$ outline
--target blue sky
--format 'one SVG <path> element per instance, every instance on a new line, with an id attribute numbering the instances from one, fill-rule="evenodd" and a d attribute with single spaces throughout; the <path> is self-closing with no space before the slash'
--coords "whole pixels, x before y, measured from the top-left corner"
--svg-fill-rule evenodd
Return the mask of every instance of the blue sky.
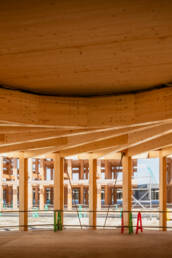
<path id="1" fill-rule="evenodd" d="M 136 180 L 138 184 L 138 185 L 143 184 L 149 184 L 151 180 L 152 185 L 153 184 L 159 184 L 159 159 L 157 158 L 155 159 L 138 159 L 138 162 L 137 167 L 138 171 L 139 172 L 135 173 L 134 177 Z"/>

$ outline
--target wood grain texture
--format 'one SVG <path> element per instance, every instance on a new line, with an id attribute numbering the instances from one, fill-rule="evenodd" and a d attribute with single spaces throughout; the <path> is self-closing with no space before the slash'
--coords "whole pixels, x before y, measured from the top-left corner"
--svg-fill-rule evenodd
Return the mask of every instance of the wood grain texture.
<path id="1" fill-rule="evenodd" d="M 171 14 L 172 2 L 165 0 L 152 1 L 148 0 L 140 1 L 135 0 L 131 1 L 126 0 L 116 1 L 90 0 L 82 2 L 78 0 L 64 1 L 56 1 L 50 0 L 44 1 L 36 0 L 27 0 L 23 1 L 11 0 L 7 0 L 0 3 L 0 27 L 1 31 L 0 52 L 0 83 L 9 86 L 10 88 L 23 89 L 33 92 L 55 95 L 75 95 L 80 96 L 87 95 L 98 95 L 111 94 L 146 89 L 165 83 L 172 82 L 172 77 L 171 73 L 172 65 L 172 52 L 171 48 L 172 42 L 172 23 Z"/>

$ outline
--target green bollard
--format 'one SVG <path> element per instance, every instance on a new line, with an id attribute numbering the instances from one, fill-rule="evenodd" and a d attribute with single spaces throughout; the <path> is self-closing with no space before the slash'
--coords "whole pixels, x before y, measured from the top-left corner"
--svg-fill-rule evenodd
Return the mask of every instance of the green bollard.
<path id="1" fill-rule="evenodd" d="M 58 211 L 57 224 L 57 229 L 61 231 L 62 229 L 62 222 L 61 213 L 62 212 Z"/>
<path id="2" fill-rule="evenodd" d="M 132 212 L 130 212 L 129 217 L 129 234 L 133 234 L 133 229 L 132 216 Z"/>
<path id="3" fill-rule="evenodd" d="M 63 229 L 62 224 L 61 212 L 59 210 L 57 214 L 57 211 L 54 211 L 54 232 L 59 231 L 61 231 Z"/>
<path id="4" fill-rule="evenodd" d="M 57 230 L 56 215 L 56 211 L 54 211 L 54 232 L 58 231 Z"/>

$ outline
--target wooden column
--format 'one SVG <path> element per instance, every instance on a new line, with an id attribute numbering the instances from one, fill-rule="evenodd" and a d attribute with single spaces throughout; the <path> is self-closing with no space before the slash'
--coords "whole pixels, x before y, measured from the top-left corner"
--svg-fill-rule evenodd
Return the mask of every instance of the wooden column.
<path id="1" fill-rule="evenodd" d="M 14 159 L 13 168 L 14 183 L 13 186 L 13 209 L 17 209 L 17 205 L 18 207 L 17 202 L 17 180 L 18 182 L 17 174 L 18 170 L 17 172 L 17 159 Z"/>
<path id="2" fill-rule="evenodd" d="M 112 205 L 112 187 L 110 186 L 108 186 L 108 193 L 109 199 L 108 197 L 109 205 Z"/>
<path id="3" fill-rule="evenodd" d="M 97 183 L 97 210 L 101 210 L 101 183 Z M 100 179 L 101 179 L 101 160 L 97 160 L 97 178 Z"/>
<path id="4" fill-rule="evenodd" d="M 19 175 L 19 211 L 24 211 L 19 213 L 19 226 L 21 231 L 27 231 L 28 229 L 28 213 L 26 212 L 28 209 L 28 160 L 25 158 L 20 158 Z"/>
<path id="5" fill-rule="evenodd" d="M 115 186 L 113 189 L 113 196 L 114 204 L 118 203 L 117 202 L 117 188 Z"/>
<path id="6" fill-rule="evenodd" d="M 112 179 L 112 171 L 111 162 L 110 164 L 109 160 L 105 160 L 105 179 Z"/>
<path id="7" fill-rule="evenodd" d="M 44 186 L 42 185 L 40 185 L 40 189 L 39 187 L 40 193 L 39 204 L 39 208 L 40 210 L 44 210 Z"/>
<path id="8" fill-rule="evenodd" d="M 54 187 L 50 187 L 50 203 L 54 205 Z"/>
<path id="9" fill-rule="evenodd" d="M 84 193 L 83 192 L 84 186 L 82 184 L 80 187 L 80 204 L 83 205 L 84 201 L 83 202 L 83 197 Z"/>
<path id="10" fill-rule="evenodd" d="M 109 204 L 109 190 L 108 192 L 109 188 L 108 190 L 108 185 L 106 185 L 104 186 L 105 200 L 105 205 L 108 206 Z"/>
<path id="11" fill-rule="evenodd" d="M 64 208 L 64 158 L 60 157 L 59 153 L 54 156 L 54 210 L 63 210 Z M 62 224 L 63 222 L 63 212 L 61 213 L 62 219 Z"/>
<path id="12" fill-rule="evenodd" d="M 39 201 L 39 192 L 38 194 L 39 190 L 39 187 L 37 186 L 35 186 L 35 205 L 37 208 Z"/>
<path id="13" fill-rule="evenodd" d="M 80 160 L 80 179 L 83 180 L 84 178 L 84 160 Z"/>
<path id="14" fill-rule="evenodd" d="M 44 180 L 44 174 L 45 176 L 44 169 L 44 160 L 42 159 L 40 159 L 40 176 L 41 180 Z"/>
<path id="15" fill-rule="evenodd" d="M 96 229 L 96 217 L 97 199 L 97 188 L 96 184 L 97 166 L 97 161 L 98 160 L 90 158 L 92 159 L 89 159 L 89 210 L 93 212 L 90 212 L 89 215 L 89 225 L 94 227 L 92 228 L 95 229 Z"/>
<path id="16" fill-rule="evenodd" d="M 44 186 L 42 185 L 40 185 L 40 192 L 39 205 L 39 209 L 42 210 L 44 209 Z M 40 177 L 43 182 L 44 180 L 44 168 L 43 159 L 41 159 L 40 162 Z"/>
<path id="17" fill-rule="evenodd" d="M 124 220 L 124 225 L 127 226 L 129 225 L 129 212 L 127 213 L 124 212 L 127 211 L 131 211 L 132 205 L 132 182 L 131 178 L 132 174 L 132 160 L 130 156 L 128 156 L 128 152 L 127 151 L 123 157 L 122 161 L 123 171 L 123 202 Z"/>
<path id="18" fill-rule="evenodd" d="M 33 197 L 32 182 L 32 158 L 29 158 L 28 161 L 28 209 L 31 210 L 33 205 Z"/>
<path id="19" fill-rule="evenodd" d="M 166 201 L 167 197 L 166 186 L 166 168 L 167 166 L 166 161 L 166 157 L 163 157 L 161 151 L 160 153 L 159 160 L 160 164 L 159 179 L 159 205 L 160 211 L 165 211 L 166 211 Z M 166 212 L 160 213 L 160 222 L 159 226 L 162 227 L 166 227 L 167 225 L 167 216 Z M 161 228 L 162 231 L 166 231 L 166 228 Z"/>
<path id="20" fill-rule="evenodd" d="M 3 183 L 2 185 L 3 180 L 2 182 L 3 176 L 3 157 L 0 157 L 0 212 L 3 208 Z"/>
<path id="21" fill-rule="evenodd" d="M 15 209 L 16 210 L 18 206 L 17 203 L 17 186 L 15 185 L 13 185 L 13 209 Z"/>
<path id="22" fill-rule="evenodd" d="M 12 186 L 8 186 L 8 201 L 9 207 L 12 207 L 12 200 L 13 190 Z"/>
<path id="23" fill-rule="evenodd" d="M 105 179 L 109 179 L 109 165 L 108 160 L 105 160 Z"/>
<path id="24" fill-rule="evenodd" d="M 72 210 L 72 190 L 69 180 L 68 183 L 68 202 L 67 200 L 68 205 L 68 209 L 71 210 Z M 68 160 L 67 163 L 68 164 L 67 168 L 68 172 L 68 177 L 69 175 L 70 180 L 72 180 L 72 160 Z"/>
<path id="25" fill-rule="evenodd" d="M 86 177 L 84 178 L 88 179 L 89 167 L 89 163 L 90 162 L 86 163 L 85 167 L 85 171 Z"/>

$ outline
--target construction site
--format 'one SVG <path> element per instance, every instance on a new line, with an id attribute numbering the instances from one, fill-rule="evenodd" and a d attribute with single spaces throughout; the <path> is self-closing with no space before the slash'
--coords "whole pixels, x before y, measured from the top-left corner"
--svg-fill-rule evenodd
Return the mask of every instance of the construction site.
<path id="1" fill-rule="evenodd" d="M 1 33 L 0 50 L 0 205 L 0 257 L 51 257 L 85 257 L 109 257 L 126 258 L 136 255 L 140 257 L 171 257 L 172 249 L 172 70 L 172 39 L 171 35 L 172 27 L 171 13 L 172 9 L 172 2 L 168 0 L 118 1 L 89 0 L 84 2 L 77 0 L 54 1 L 26 0 L 21 2 L 16 0 L 7 0 L 0 3 L 0 29 Z"/>
<path id="2" fill-rule="evenodd" d="M 53 159 L 35 159 L 29 158 L 28 163 L 28 209 L 29 225 L 30 229 L 52 229 L 54 225 L 53 219 L 54 195 L 54 163 Z M 97 173 L 96 177 L 97 189 L 97 219 L 96 228 L 117 228 L 121 226 L 121 217 L 120 210 L 122 213 L 123 201 L 122 194 L 123 186 L 122 173 L 123 173 L 121 160 L 105 160 L 99 159 L 97 162 Z M 64 228 L 85 228 L 89 227 L 89 164 L 88 160 L 74 159 L 66 159 L 64 162 Z M 136 215 L 138 210 L 144 213 L 143 218 L 144 228 L 159 229 L 159 184 L 154 177 L 154 174 L 150 167 L 139 166 L 137 159 L 132 159 L 132 165 L 133 169 L 131 182 L 132 192 L 132 208 L 136 222 Z M 19 159 L 13 158 L 1 157 L 1 185 L 2 189 L 0 198 L 1 202 L 1 213 L 0 228 L 2 231 L 19 230 L 19 225 L 18 221 L 19 217 Z M 168 229 L 170 230 L 172 218 L 171 214 L 172 210 L 172 159 L 168 157 L 167 162 L 167 217 Z M 155 174 L 160 174 L 156 169 Z M 146 163 L 146 159 L 140 159 Z M 145 173 L 148 168 L 148 174 Z M 155 159 L 148 159 L 152 161 Z"/>

